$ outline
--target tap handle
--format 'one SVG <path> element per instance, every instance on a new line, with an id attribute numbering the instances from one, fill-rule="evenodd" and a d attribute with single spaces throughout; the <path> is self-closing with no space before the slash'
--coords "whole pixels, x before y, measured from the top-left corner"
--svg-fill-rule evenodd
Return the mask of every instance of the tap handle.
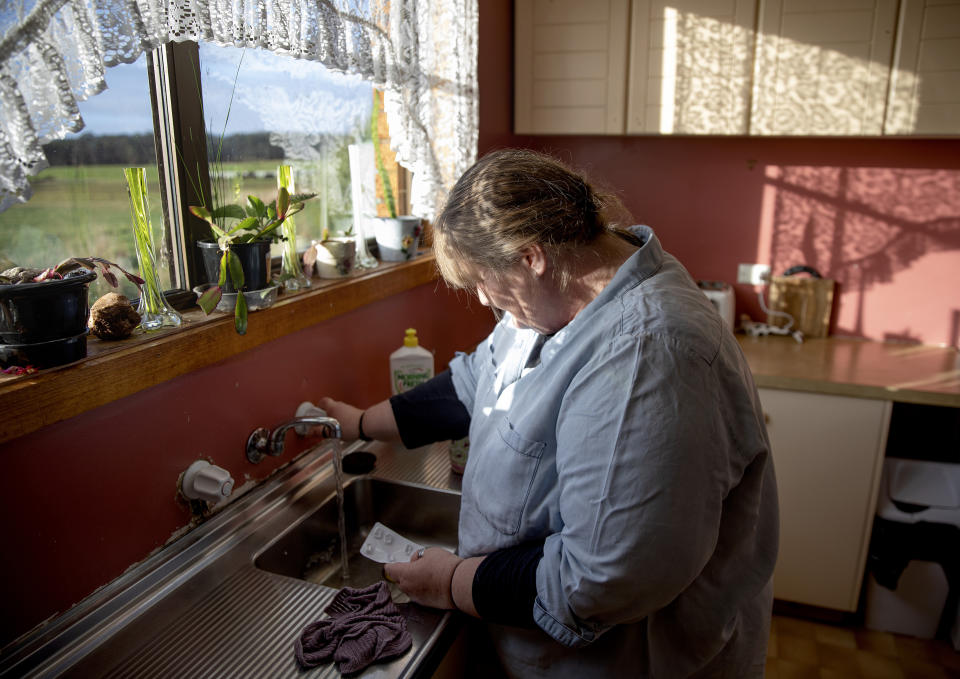
<path id="1" fill-rule="evenodd" d="M 219 502 L 230 495 L 234 485 L 234 481 L 227 470 L 211 464 L 204 460 L 198 460 L 192 464 L 181 477 L 180 489 L 184 496 L 190 499 L 204 500 L 212 504 Z"/>
<path id="2" fill-rule="evenodd" d="M 308 401 L 303 401 L 298 407 L 295 413 L 296 418 L 317 416 L 318 417 L 326 417 L 327 413 L 322 409 L 316 406 L 312 403 Z M 305 424 L 299 424 L 295 426 L 296 433 L 302 437 L 307 436 L 311 431 L 312 427 Z"/>

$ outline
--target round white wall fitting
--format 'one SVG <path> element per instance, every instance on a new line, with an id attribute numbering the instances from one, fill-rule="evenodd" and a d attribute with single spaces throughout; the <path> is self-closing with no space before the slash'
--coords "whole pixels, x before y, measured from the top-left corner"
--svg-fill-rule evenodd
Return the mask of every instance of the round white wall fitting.
<path id="1" fill-rule="evenodd" d="M 215 503 L 227 497 L 231 494 L 234 485 L 234 481 L 227 470 L 211 464 L 204 460 L 198 460 L 190 465 L 182 477 L 180 491 L 189 499 L 204 500 L 211 503 Z"/>

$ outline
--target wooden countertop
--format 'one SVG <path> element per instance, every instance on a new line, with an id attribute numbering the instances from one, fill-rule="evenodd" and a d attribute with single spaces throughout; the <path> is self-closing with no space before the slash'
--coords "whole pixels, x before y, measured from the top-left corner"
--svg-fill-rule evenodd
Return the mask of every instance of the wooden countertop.
<path id="1" fill-rule="evenodd" d="M 880 342 L 841 338 L 807 339 L 801 344 L 787 337 L 737 335 L 738 339 L 753 372 L 758 387 L 806 391 L 932 405 L 960 407 L 960 353 L 955 348 Z"/>

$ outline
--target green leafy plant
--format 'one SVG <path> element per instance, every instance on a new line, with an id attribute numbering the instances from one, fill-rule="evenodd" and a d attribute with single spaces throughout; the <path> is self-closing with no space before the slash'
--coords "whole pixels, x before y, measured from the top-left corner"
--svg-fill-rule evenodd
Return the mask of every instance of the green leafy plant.
<path id="1" fill-rule="evenodd" d="M 212 121 L 210 121 L 206 137 L 206 155 L 208 159 L 209 193 L 206 192 L 198 160 L 192 174 L 179 148 L 177 152 L 181 163 L 185 168 L 185 173 L 193 191 L 199 198 L 199 207 L 209 211 L 217 226 L 224 230 L 230 217 L 242 219 L 246 216 L 242 207 L 228 205 L 228 178 L 223 165 L 223 146 L 235 96 L 245 50 L 242 50 L 238 61 L 230 96 L 222 127 L 214 142 Z M 200 109 L 201 117 L 205 119 L 203 100 L 197 63 L 192 63 L 196 94 Z M 188 132 L 191 145 L 197 145 L 192 128 Z"/>
<path id="2" fill-rule="evenodd" d="M 142 278 L 127 271 L 117 264 L 103 258 L 92 257 L 72 257 L 64 260 L 54 267 L 44 269 L 36 268 L 14 267 L 0 273 L 0 284 L 20 284 L 61 280 L 87 272 L 99 270 L 102 276 L 111 286 L 116 288 L 118 284 L 117 276 L 109 269 L 115 268 L 124 274 L 126 278 L 139 287 L 145 282 Z"/>
<path id="3" fill-rule="evenodd" d="M 388 172 L 385 166 L 381 140 L 379 135 L 378 124 L 380 112 L 379 96 L 375 94 L 373 98 L 373 104 L 371 118 L 371 135 L 374 149 L 374 153 L 376 168 L 382 183 L 384 196 L 384 203 L 387 209 L 389 217 L 393 218 L 397 217 L 396 205 Z"/>
<path id="4" fill-rule="evenodd" d="M 315 197 L 316 193 L 302 193 L 291 196 L 285 188 L 279 187 L 277 199 L 269 204 L 252 195 L 248 196 L 246 207 L 236 204 L 222 205 L 211 210 L 203 206 L 190 206 L 191 213 L 207 222 L 213 231 L 221 251 L 218 283 L 206 290 L 198 299 L 198 303 L 207 315 L 214 310 L 222 298 L 222 288 L 229 277 L 233 288 L 237 291 L 235 309 L 235 327 L 238 334 L 246 334 L 248 309 L 244 297 L 244 275 L 239 258 L 230 250 L 232 245 L 251 242 L 266 238 L 273 238 L 277 229 L 290 217 L 303 210 L 305 202 Z M 235 224 L 226 224 L 227 219 L 237 220 Z"/>
<path id="5" fill-rule="evenodd" d="M 286 189 L 280 188 L 276 199 L 269 204 L 254 195 L 248 195 L 245 206 L 229 201 L 227 195 L 235 195 L 238 191 L 228 191 L 229 180 L 223 165 L 224 142 L 245 52 L 241 52 L 234 77 L 231 93 L 222 127 L 214 142 L 212 123 L 207 134 L 207 155 L 209 162 L 210 190 L 205 192 L 199 166 L 190 170 L 178 149 L 178 153 L 194 192 L 199 198 L 199 204 L 190 206 L 191 213 L 209 224 L 221 251 L 219 275 L 217 283 L 206 290 L 198 299 L 198 305 L 209 315 L 221 301 L 227 276 L 237 293 L 234 309 L 235 328 L 238 334 L 245 334 L 247 328 L 248 310 L 244 294 L 244 276 L 240 260 L 230 249 L 232 245 L 251 242 L 264 238 L 277 239 L 276 230 L 291 216 L 302 210 L 305 202 L 315 197 L 315 193 L 290 194 Z M 194 63 L 194 76 L 202 115 L 203 103 L 197 66 Z"/>

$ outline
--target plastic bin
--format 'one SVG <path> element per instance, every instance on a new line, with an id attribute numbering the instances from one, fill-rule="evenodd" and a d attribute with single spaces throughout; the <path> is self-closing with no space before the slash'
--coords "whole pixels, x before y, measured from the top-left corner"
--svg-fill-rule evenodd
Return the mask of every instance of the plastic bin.
<path id="1" fill-rule="evenodd" d="M 960 464 L 887 457 L 885 461 L 878 500 L 877 513 L 869 554 L 865 615 L 865 627 L 923 638 L 949 635 L 960 650 L 960 625 L 957 621 L 957 600 L 960 595 Z"/>

